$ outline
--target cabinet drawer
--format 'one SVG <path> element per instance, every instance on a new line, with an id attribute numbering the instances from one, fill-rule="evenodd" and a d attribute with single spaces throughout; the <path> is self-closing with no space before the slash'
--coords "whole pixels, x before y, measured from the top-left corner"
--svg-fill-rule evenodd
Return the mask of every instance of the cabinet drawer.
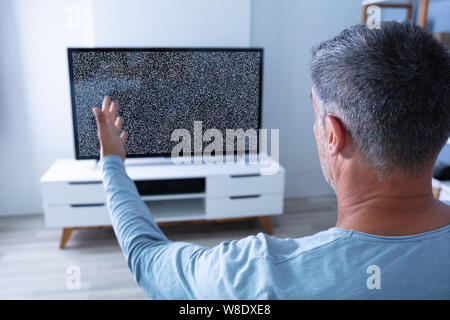
<path id="1" fill-rule="evenodd" d="M 236 217 L 257 216 L 281 214 L 283 210 L 283 194 L 267 194 L 265 195 L 257 195 L 235 196 L 212 198 L 207 198 L 206 206 L 207 218 L 227 218 Z"/>
<path id="2" fill-rule="evenodd" d="M 266 193 L 280 194 L 284 193 L 284 172 L 281 171 L 274 175 L 245 174 L 239 175 L 223 175 L 211 176 L 207 178 L 207 192 L 208 196 L 229 196 L 253 194 L 268 194 Z"/>
<path id="3" fill-rule="evenodd" d="M 44 208 L 45 218 L 45 223 L 47 227 L 70 227 L 93 226 L 111 225 L 111 223 L 107 207 L 103 202 L 98 204 L 84 205 L 64 205 L 48 206 Z"/>
<path id="4" fill-rule="evenodd" d="M 47 205 L 76 204 L 102 203 L 106 202 L 106 198 L 103 185 L 101 181 L 97 181 L 93 182 L 48 182 L 42 183 L 42 191 L 44 203 Z"/>

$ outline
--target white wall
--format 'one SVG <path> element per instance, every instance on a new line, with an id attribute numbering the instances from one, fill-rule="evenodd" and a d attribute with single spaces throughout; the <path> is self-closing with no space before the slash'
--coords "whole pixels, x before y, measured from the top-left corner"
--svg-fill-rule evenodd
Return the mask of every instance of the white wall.
<path id="1" fill-rule="evenodd" d="M 287 172 L 286 191 L 288 197 L 301 196 L 313 196 L 331 194 L 332 190 L 325 181 L 323 177 L 312 131 L 314 120 L 314 114 L 310 99 L 311 82 L 308 63 L 310 56 L 310 48 L 321 40 L 325 40 L 335 35 L 346 27 L 360 22 L 361 16 L 361 0 L 343 0 L 339 1 L 325 0 L 306 1 L 294 0 L 252 0 L 251 45 L 265 47 L 265 62 L 263 108 L 263 126 L 269 128 L 280 128 L 280 161 L 285 167 Z"/>
<path id="2" fill-rule="evenodd" d="M 37 184 L 31 165 L 24 160 L 30 156 L 31 145 L 28 127 L 28 115 L 26 111 L 26 99 L 22 81 L 23 71 L 20 58 L 17 54 L 20 50 L 19 43 L 15 40 L 18 36 L 18 30 L 11 0 L 0 2 L 0 102 L 1 113 L 0 120 L 0 206 L 3 213 L 15 212 L 15 205 L 22 200 L 21 211 L 26 212 L 32 212 L 36 207 L 32 202 L 36 203 L 36 196 L 31 195 L 32 200 L 28 201 L 30 191 L 37 188 Z"/>
<path id="3" fill-rule="evenodd" d="M 39 178 L 57 158 L 74 156 L 66 46 L 237 46 L 248 46 L 250 37 L 250 0 L 169 0 L 130 0 L 1 0 L 0 5 L 1 36 L 0 43 L 0 103 L 2 110 L 0 121 L 0 138 L 1 146 L 0 169 L 0 215 L 42 213 L 39 185 Z M 71 15 L 67 10 L 75 5 L 80 11 L 79 28 L 70 28 L 67 24 Z"/>
<path id="4" fill-rule="evenodd" d="M 1 65 L 0 88 L 2 92 L 0 99 L 2 111 L 0 172 L 0 215 L 42 213 L 39 184 L 39 178 L 57 157 L 69 157 L 73 155 L 66 50 L 66 46 L 81 45 L 92 45 L 92 27 L 90 15 L 91 6 L 90 0 L 68 1 L 1 0 L 0 4 L 1 36 L 0 57 Z M 80 28 L 72 30 L 67 28 L 67 8 L 75 2 L 80 10 Z"/>
<path id="5" fill-rule="evenodd" d="M 96 46 L 111 46 L 115 45 L 132 46 L 248 46 L 250 42 L 250 0 L 125 0 L 93 0 L 95 39 Z"/>

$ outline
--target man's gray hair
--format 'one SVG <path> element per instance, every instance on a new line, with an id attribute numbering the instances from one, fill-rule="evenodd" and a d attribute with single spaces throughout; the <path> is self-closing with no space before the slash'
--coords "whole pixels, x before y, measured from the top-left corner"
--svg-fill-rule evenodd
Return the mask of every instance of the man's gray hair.
<path id="1" fill-rule="evenodd" d="M 410 173 L 421 174 L 429 170 L 450 134 L 450 52 L 427 31 L 416 25 L 393 22 L 383 22 L 380 29 L 370 29 L 363 25 L 355 25 L 343 31 L 337 36 L 314 47 L 312 51 L 311 70 L 319 117 L 331 113 L 339 118 L 350 133 L 354 144 L 365 161 L 372 165 L 382 177 L 398 167 Z"/>

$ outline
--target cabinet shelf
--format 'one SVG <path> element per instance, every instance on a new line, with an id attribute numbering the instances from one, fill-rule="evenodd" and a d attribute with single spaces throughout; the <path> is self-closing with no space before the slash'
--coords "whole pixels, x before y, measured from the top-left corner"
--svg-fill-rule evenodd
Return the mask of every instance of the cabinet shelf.
<path id="1" fill-rule="evenodd" d="M 192 199 L 205 198 L 205 193 L 193 193 L 189 194 L 181 194 L 161 195 L 153 195 L 141 196 L 142 200 L 145 201 L 169 200 L 186 199 Z"/>
<path id="2" fill-rule="evenodd" d="M 153 216 L 157 222 L 168 221 L 177 221 L 197 219 L 206 219 L 205 202 L 205 198 L 194 198 L 192 199 L 174 199 L 169 201 L 167 200 L 159 200 L 145 201 L 146 204 Z"/>

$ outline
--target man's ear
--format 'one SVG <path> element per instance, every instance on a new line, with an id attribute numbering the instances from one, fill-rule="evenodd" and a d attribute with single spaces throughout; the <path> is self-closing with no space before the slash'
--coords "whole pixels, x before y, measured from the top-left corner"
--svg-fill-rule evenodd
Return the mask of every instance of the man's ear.
<path id="1" fill-rule="evenodd" d="M 327 135 L 327 146 L 329 153 L 333 156 L 337 154 L 344 148 L 345 144 L 345 140 L 346 130 L 341 120 L 333 115 L 327 115 L 325 119 L 325 123 Z"/>

